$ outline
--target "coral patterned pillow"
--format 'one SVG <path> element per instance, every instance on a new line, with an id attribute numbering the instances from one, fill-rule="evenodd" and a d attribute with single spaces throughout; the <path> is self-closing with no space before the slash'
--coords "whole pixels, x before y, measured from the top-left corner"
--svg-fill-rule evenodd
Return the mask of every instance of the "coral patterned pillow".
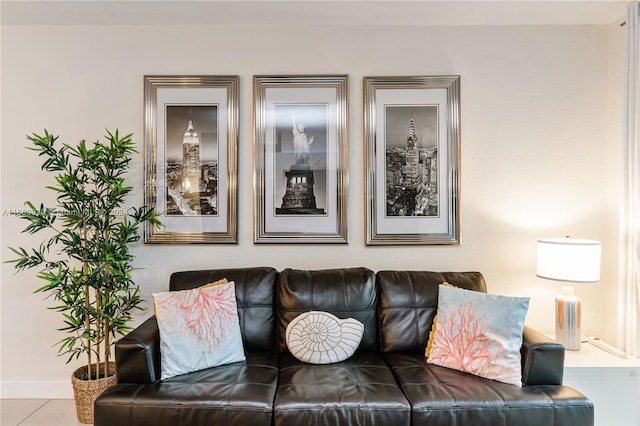
<path id="1" fill-rule="evenodd" d="M 428 339 L 427 345 L 425 351 L 425 357 L 428 358 L 430 354 L 431 349 L 433 342 L 433 338 L 436 328 L 437 319 L 437 315 L 436 313 L 432 322 L 432 326 L 429 334 Z M 457 286 L 451 284 L 445 281 L 440 285 L 457 288 Z"/>
<path id="2" fill-rule="evenodd" d="M 434 364 L 466 372 L 498 381 L 522 387 L 520 350 L 522 343 L 522 333 L 530 298 L 523 298 L 494 295 L 439 285 L 438 318 L 428 362 Z"/>
<path id="3" fill-rule="evenodd" d="M 176 291 L 153 294 L 160 336 L 161 366 L 161 379 L 165 379 L 178 375 L 216 366 L 246 360 L 241 335 L 235 293 L 235 284 L 232 280 L 230 283 L 181 291 Z"/>

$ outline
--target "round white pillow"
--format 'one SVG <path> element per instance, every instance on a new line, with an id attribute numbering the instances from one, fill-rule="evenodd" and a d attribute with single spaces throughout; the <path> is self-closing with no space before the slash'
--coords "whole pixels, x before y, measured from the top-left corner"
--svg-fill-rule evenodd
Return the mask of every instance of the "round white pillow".
<path id="1" fill-rule="evenodd" d="M 292 355 L 301 361 L 316 364 L 328 364 L 342 361 L 352 356 L 362 340 L 364 329 L 364 325 L 354 318 L 340 319 L 330 313 L 319 311 L 311 311 L 299 315 L 290 322 L 286 329 L 286 341 L 288 348 Z"/>

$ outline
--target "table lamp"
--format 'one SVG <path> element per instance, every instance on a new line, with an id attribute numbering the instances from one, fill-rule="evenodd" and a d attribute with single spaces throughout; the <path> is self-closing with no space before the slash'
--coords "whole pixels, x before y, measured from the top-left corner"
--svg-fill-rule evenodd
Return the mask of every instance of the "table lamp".
<path id="1" fill-rule="evenodd" d="M 601 241 L 577 239 L 567 237 L 565 238 L 545 238 L 537 240 L 537 277 L 568 283 L 562 286 L 562 293 L 556 296 L 556 340 L 568 350 L 580 350 L 582 338 L 581 329 L 581 301 L 574 293 L 573 283 L 595 283 L 600 280 L 601 258 Z"/>

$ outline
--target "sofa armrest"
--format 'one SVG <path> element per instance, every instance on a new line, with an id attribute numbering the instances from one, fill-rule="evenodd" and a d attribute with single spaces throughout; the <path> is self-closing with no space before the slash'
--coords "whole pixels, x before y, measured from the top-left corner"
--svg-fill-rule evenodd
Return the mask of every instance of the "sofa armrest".
<path id="1" fill-rule="evenodd" d="M 522 374 L 522 379 L 523 385 L 562 385 L 564 366 L 564 346 L 555 342 L 543 334 L 525 325 L 523 333 L 523 342 L 521 350 Z"/>
<path id="2" fill-rule="evenodd" d="M 118 383 L 134 383 L 145 384 L 152 383 L 158 380 L 160 376 L 160 343 L 159 332 L 155 315 L 144 322 L 117 342 L 115 346 L 116 372 Z"/>

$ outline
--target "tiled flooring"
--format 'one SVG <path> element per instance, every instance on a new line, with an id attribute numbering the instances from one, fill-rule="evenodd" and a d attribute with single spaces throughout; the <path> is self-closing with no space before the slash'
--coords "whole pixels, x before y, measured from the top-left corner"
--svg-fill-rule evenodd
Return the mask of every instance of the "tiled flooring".
<path id="1" fill-rule="evenodd" d="M 82 425 L 77 419 L 75 411 L 75 402 L 70 399 L 48 400 L 6 399 L 0 400 L 0 426 L 73 426 Z"/>

